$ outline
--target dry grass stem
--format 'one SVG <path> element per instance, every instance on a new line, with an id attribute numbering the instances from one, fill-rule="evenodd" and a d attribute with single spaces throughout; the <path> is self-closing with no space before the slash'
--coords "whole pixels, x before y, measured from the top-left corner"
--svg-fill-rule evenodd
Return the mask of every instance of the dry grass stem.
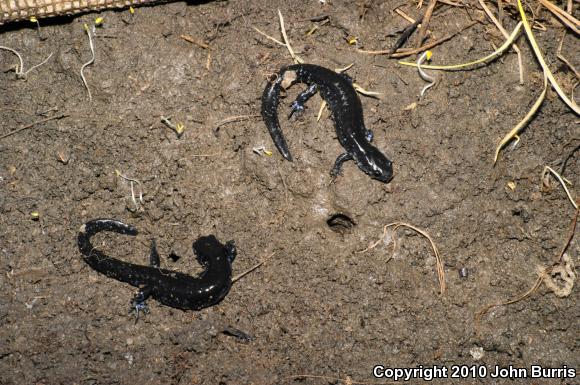
<path id="1" fill-rule="evenodd" d="M 567 65 L 574 73 L 578 81 L 579 79 L 580 81 L 580 74 L 576 69 L 561 53 L 563 46 L 564 41 L 566 34 L 567 31 L 564 31 L 558 47 L 556 55 L 558 59 L 559 59 Z M 573 100 L 573 96 L 569 99 Z"/>
<path id="2" fill-rule="evenodd" d="M 440 294 L 444 294 L 446 289 L 446 285 L 445 274 L 441 257 L 437 248 L 434 242 L 430 236 L 424 231 L 410 224 L 402 222 L 396 222 L 385 225 L 383 229 L 383 234 L 380 239 L 375 242 L 365 249 L 357 253 L 364 253 L 374 248 L 383 241 L 387 235 L 387 231 L 391 226 L 394 233 L 400 227 L 406 227 L 411 229 L 424 237 L 429 241 L 435 256 L 436 262 L 436 267 L 440 289 Z M 393 241 L 393 253 L 395 248 L 396 242 L 397 241 Z"/>
<path id="3" fill-rule="evenodd" d="M 206 70 L 210 71 L 212 61 L 212 57 L 211 52 L 208 52 L 207 58 L 206 61 Z"/>
<path id="4" fill-rule="evenodd" d="M 400 16 L 407 21 L 412 24 L 415 23 L 415 20 L 408 15 L 403 11 L 398 8 L 396 10 L 395 8 L 395 13 L 396 13 Z"/>
<path id="5" fill-rule="evenodd" d="M 545 166 L 541 176 L 542 183 L 545 185 L 546 184 L 547 176 L 548 172 L 553 174 L 559 182 L 565 191 L 567 195 L 568 198 L 576 210 L 577 208 L 578 210 L 578 204 L 575 202 L 577 202 L 572 196 L 566 185 L 566 183 L 562 177 L 554 170 L 550 167 L 549 166 Z"/>
<path id="6" fill-rule="evenodd" d="M 356 83 L 352 83 L 353 87 L 357 92 L 366 96 L 374 97 L 378 97 L 377 98 L 381 95 L 381 93 L 373 91 L 369 91 L 365 89 Z"/>
<path id="7" fill-rule="evenodd" d="M 18 58 L 20 63 L 17 67 L 15 71 L 16 74 L 18 79 L 26 78 L 27 74 L 31 72 L 33 70 L 45 64 L 53 55 L 53 53 L 50 54 L 45 60 L 38 64 L 33 66 L 29 69 L 26 71 L 24 71 L 24 65 L 22 57 L 19 52 L 11 48 L 3 46 L 0 46 L 0 49 L 5 50 L 6 50 L 15 54 Z"/>
<path id="8" fill-rule="evenodd" d="M 534 293 L 540 286 L 542 282 L 542 277 L 539 276 L 536 280 L 531 288 L 524 293 L 512 299 L 505 301 L 500 301 L 495 303 L 489 304 L 483 307 L 478 311 L 474 314 L 475 333 L 479 335 L 479 326 L 481 322 L 481 318 L 488 312 L 493 308 L 500 306 L 504 306 L 519 302 L 525 299 Z"/>
<path id="9" fill-rule="evenodd" d="M 576 35 L 580 34 L 580 30 L 579 29 L 580 25 L 580 21 L 573 16 L 569 13 L 563 10 L 552 3 L 546 0 L 539 0 L 540 3 L 549 10 L 565 25 L 572 30 Z"/>
<path id="10" fill-rule="evenodd" d="M 257 28 L 255 27 L 252 28 L 267 38 L 278 44 L 282 46 L 286 46 L 286 44 L 268 35 Z"/>
<path id="11" fill-rule="evenodd" d="M 304 62 L 302 59 L 295 54 L 291 46 L 285 30 L 284 20 L 280 10 L 278 8 L 278 12 L 281 30 L 285 44 L 291 56 L 295 63 L 300 64 Z"/>
<path id="12" fill-rule="evenodd" d="M 576 211 L 570 227 L 569 235 L 567 239 L 567 241 L 563 247 L 557 259 L 556 258 L 556 262 L 561 263 L 563 260 L 566 251 L 574 238 L 577 224 L 578 217 L 580 212 L 580 208 L 576 207 Z"/>
<path id="13" fill-rule="evenodd" d="M 128 177 L 124 175 L 118 170 L 116 168 L 115 172 L 117 176 L 129 182 L 130 183 L 131 195 L 132 201 L 135 206 L 135 209 L 138 210 L 139 208 L 139 204 L 140 203 L 143 204 L 143 195 L 141 187 L 140 186 L 139 196 L 139 203 L 138 202 L 136 198 L 134 187 L 134 184 L 141 186 L 142 184 L 140 181 L 134 178 Z"/>
<path id="14" fill-rule="evenodd" d="M 570 233 L 557 261 L 555 265 L 547 267 L 543 266 L 538 266 L 536 270 L 538 277 L 530 289 L 512 299 L 489 304 L 483 307 L 474 314 L 475 333 L 479 335 L 479 328 L 482 317 L 490 310 L 495 307 L 509 305 L 524 300 L 533 294 L 540 286 L 543 282 L 557 297 L 565 297 L 571 294 L 576 276 L 575 271 L 575 267 L 573 261 L 565 252 L 568 247 L 574 238 L 577 221 L 580 209 L 577 208 L 573 219 Z M 552 277 L 559 275 L 562 282 L 562 285 L 556 283 Z"/>
<path id="15" fill-rule="evenodd" d="M 504 36 L 509 41 L 510 35 L 501 24 L 498 19 L 496 19 L 483 0 L 479 0 L 479 3 L 483 9 L 486 14 L 492 21 Z M 524 70 L 521 51 L 515 41 L 512 46 L 515 52 L 517 53 L 518 57 L 520 84 L 524 84 Z"/>
<path id="16" fill-rule="evenodd" d="M 451 65 L 421 65 L 421 67 L 425 69 L 440 70 L 461 70 L 473 66 L 487 62 L 499 56 L 504 52 L 510 47 L 517 37 L 519 33 L 523 23 L 519 22 L 516 26 L 511 34 L 505 42 L 500 47 L 490 54 L 484 57 L 470 62 Z M 399 62 L 399 64 L 407 66 L 417 67 L 417 62 Z"/>
<path id="17" fill-rule="evenodd" d="M 327 106 L 326 101 L 323 100 L 320 106 L 317 116 L 317 122 L 319 122 L 326 107 Z"/>
<path id="18" fill-rule="evenodd" d="M 394 58 L 399 58 L 408 56 L 419 53 L 432 48 L 451 39 L 466 30 L 479 23 L 479 20 L 476 20 L 469 23 L 457 31 L 447 35 L 442 38 L 433 41 L 417 49 L 399 49 L 390 56 Z M 373 55 L 389 55 L 392 50 L 378 50 L 374 51 L 370 50 L 363 50 L 359 49 L 358 52 Z"/>
<path id="19" fill-rule="evenodd" d="M 497 146 L 495 151 L 494 158 L 494 166 L 497 161 L 499 154 L 500 150 L 520 132 L 529 122 L 544 101 L 547 91 L 547 77 L 544 71 L 544 86 L 542 91 L 540 95 L 532 107 L 521 121 L 507 134 L 503 138 Z"/>
<path id="20" fill-rule="evenodd" d="M 545 61 L 535 38 L 520 0 L 517 0 L 517 4 L 518 8 L 524 27 L 527 36 L 533 49 L 535 55 L 537 59 L 540 63 L 550 82 L 552 86 L 556 91 L 562 100 L 578 115 L 580 115 L 580 107 L 572 100 L 567 97 L 557 82 L 552 73 L 549 67 Z"/>
<path id="21" fill-rule="evenodd" d="M 92 99 L 92 97 L 90 89 L 84 75 L 84 69 L 88 66 L 94 63 L 95 59 L 95 52 L 94 45 L 92 37 L 92 32 L 90 28 L 86 25 L 85 26 L 85 30 L 88 36 L 89 41 L 89 45 L 91 53 L 91 59 L 82 65 L 80 71 L 80 75 L 84 85 L 86 87 L 90 102 Z"/>
<path id="22" fill-rule="evenodd" d="M 210 46 L 206 43 L 200 40 L 188 35 L 180 35 L 180 38 L 201 48 L 206 49 L 210 49 Z"/>

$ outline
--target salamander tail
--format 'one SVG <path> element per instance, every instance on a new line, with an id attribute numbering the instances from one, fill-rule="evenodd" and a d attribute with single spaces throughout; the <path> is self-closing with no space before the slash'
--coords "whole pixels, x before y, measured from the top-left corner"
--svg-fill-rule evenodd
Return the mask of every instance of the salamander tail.
<path id="1" fill-rule="evenodd" d="M 287 143 L 281 130 L 277 113 L 277 109 L 279 104 L 279 98 L 281 86 L 284 76 L 283 76 L 285 69 L 279 72 L 274 80 L 268 82 L 262 96 L 262 107 L 261 112 L 263 119 L 275 145 L 284 158 L 290 161 L 294 161 L 289 151 Z"/>
<path id="2" fill-rule="evenodd" d="M 110 231 L 126 235 L 130 235 L 134 236 L 137 235 L 137 230 L 134 226 L 128 225 L 120 221 L 113 219 L 94 219 L 84 224 L 80 227 L 77 241 L 80 252 L 87 257 L 90 256 L 94 249 L 90 241 L 91 237 L 102 231 Z"/>

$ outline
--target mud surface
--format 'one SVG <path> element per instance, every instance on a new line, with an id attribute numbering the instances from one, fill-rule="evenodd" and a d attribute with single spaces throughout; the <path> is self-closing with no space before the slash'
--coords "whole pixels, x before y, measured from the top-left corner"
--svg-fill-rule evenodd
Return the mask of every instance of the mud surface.
<path id="1" fill-rule="evenodd" d="M 579 141 L 577 119 L 552 91 L 515 148 L 510 144 L 492 167 L 495 144 L 525 115 L 541 91 L 543 77 L 526 41 L 521 38 L 526 84 L 519 85 L 517 57 L 513 52 L 479 70 L 438 74 L 438 84 L 418 100 L 424 83 L 414 70 L 385 57 L 362 54 L 344 38 L 355 35 L 364 49 L 388 49 L 397 39 L 389 34 L 407 23 L 391 11 L 402 3 L 334 1 L 258 1 L 191 3 L 179 2 L 139 8 L 132 17 L 128 11 L 100 13 L 106 20 L 95 36 L 96 61 L 83 71 L 93 96 L 90 102 L 78 71 L 91 56 L 83 24 L 93 22 L 95 14 L 42 22 L 42 42 L 30 22 L 1 27 L 0 43 L 21 51 L 27 69 L 54 53 L 46 64 L 30 72 L 25 80 L 15 79 L 16 56 L 0 50 L 0 135 L 44 118 L 65 115 L 0 139 L 0 384 L 109 384 L 113 383 L 246 384 L 335 384 L 336 380 L 290 378 L 303 373 L 372 382 L 373 366 L 403 367 L 469 365 L 580 367 L 578 289 L 561 299 L 543 286 L 526 301 L 492 310 L 482 318 L 480 334 L 475 335 L 474 313 L 486 304 L 516 296 L 533 286 L 536 265 L 551 265 L 567 239 L 574 209 L 553 178 L 550 188 L 542 188 L 539 177 L 546 164 L 558 170 Z M 281 122 L 295 160 L 288 163 L 277 153 L 259 115 L 260 97 L 269 75 L 291 62 L 287 50 L 257 33 L 253 26 L 279 39 L 276 9 L 281 9 L 294 48 L 305 61 L 336 69 L 355 63 L 348 73 L 363 88 L 381 93 L 381 99 L 362 97 L 366 125 L 375 132 L 374 144 L 394 161 L 395 180 L 386 185 L 371 179 L 350 162 L 333 185 L 328 172 L 341 150 L 327 112 L 316 122 L 320 97 L 313 97 L 301 118 Z M 150 301 L 151 313 L 136 322 L 126 311 L 135 289 L 90 270 L 75 246 L 78 229 L 87 220 L 99 217 L 118 218 L 139 228 L 138 237 L 100 234 L 94 244 L 120 259 L 146 265 L 150 239 L 157 239 L 164 267 L 194 274 L 201 270 L 191 253 L 193 239 L 212 232 L 222 241 L 234 239 L 239 251 L 233 268 L 238 275 L 275 252 L 267 263 L 234 284 L 228 296 L 217 306 L 197 312 L 184 312 Z M 477 24 L 434 50 L 435 63 L 457 63 L 486 55 L 503 41 L 493 25 Z M 555 56 L 562 29 L 544 10 L 538 16 L 548 30 L 536 32 L 550 64 L 568 94 L 575 78 Z M 439 248 L 446 272 L 447 292 L 440 296 L 434 257 L 426 239 L 402 228 L 367 253 L 357 253 L 379 238 L 384 224 L 403 221 L 427 231 Z M 483 17 L 479 10 L 448 8 L 435 15 L 431 25 L 433 40 Z M 577 186 L 580 182 L 578 153 L 569 158 L 563 175 Z M 563 51 L 578 69 L 579 42 L 568 34 Z M 161 115 L 186 126 L 181 138 L 160 122 Z M 311 35 L 304 34 L 316 24 L 308 19 L 325 13 L 331 19 Z M 248 343 L 221 332 L 231 327 L 255 337 Z M 302 87 L 294 86 L 283 101 L 280 116 L 287 116 L 289 103 Z M 572 383 L 578 379 L 526 380 L 521 383 Z M 401 8 L 416 18 L 421 13 L 410 2 Z M 509 30 L 516 25 L 509 6 L 504 21 Z M 181 39 L 182 34 L 206 43 L 208 49 Z M 567 252 L 578 263 L 578 244 L 573 242 Z M 273 156 L 257 155 L 252 149 L 263 145 Z M 236 115 L 244 118 L 221 125 L 214 135 L 218 122 Z M 172 250 L 184 257 L 175 262 L 166 257 Z M 141 183 L 132 183 L 117 175 L 117 171 Z M 466 267 L 468 277 L 457 274 Z"/>

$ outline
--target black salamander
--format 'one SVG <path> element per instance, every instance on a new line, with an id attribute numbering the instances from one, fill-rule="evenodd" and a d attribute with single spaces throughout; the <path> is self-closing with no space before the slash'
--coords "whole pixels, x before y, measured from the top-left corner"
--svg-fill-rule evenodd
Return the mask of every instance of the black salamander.
<path id="1" fill-rule="evenodd" d="M 152 297 L 166 306 L 187 310 L 197 310 L 214 305 L 222 300 L 227 294 L 231 286 L 232 269 L 231 265 L 236 255 L 236 251 L 233 240 L 222 244 L 212 235 L 200 237 L 193 244 L 193 249 L 199 263 L 204 267 L 204 271 L 197 277 L 160 268 L 159 257 L 154 240 L 151 244 L 150 266 L 137 265 L 113 258 L 94 248 L 90 241 L 91 237 L 102 231 L 109 231 L 132 236 L 138 235 L 135 227 L 113 219 L 94 219 L 81 226 L 78 236 L 78 246 L 86 263 L 99 273 L 139 288 L 138 292 L 131 302 L 131 310 L 136 310 L 138 319 L 139 311 L 147 312 L 146 298 Z"/>
<path id="2" fill-rule="evenodd" d="M 372 138 L 372 132 L 366 129 L 364 124 L 362 104 L 352 85 L 352 80 L 346 75 L 337 73 L 326 68 L 310 64 L 298 64 L 288 66 L 281 69 L 273 80 L 268 83 L 262 96 L 262 117 L 277 148 L 284 158 L 289 161 L 293 160 L 280 127 L 277 111 L 279 100 L 280 88 L 286 89 L 296 83 L 304 83 L 309 86 L 305 91 L 301 92 L 291 106 L 290 116 L 295 112 L 303 111 L 305 102 L 318 91 L 329 106 L 335 123 L 335 127 L 338 139 L 346 152 L 338 156 L 330 173 L 334 177 L 340 174 L 342 165 L 345 161 L 353 160 L 360 169 L 371 177 L 386 183 L 392 179 L 392 162 L 375 147 L 371 144 Z"/>

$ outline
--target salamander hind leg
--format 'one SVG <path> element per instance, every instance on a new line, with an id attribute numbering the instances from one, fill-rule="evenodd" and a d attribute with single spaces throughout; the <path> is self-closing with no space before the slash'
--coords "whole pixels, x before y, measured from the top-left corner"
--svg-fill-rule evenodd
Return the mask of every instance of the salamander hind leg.
<path id="1" fill-rule="evenodd" d="M 290 119 L 295 112 L 300 112 L 304 111 L 305 107 L 304 105 L 308 99 L 314 95 L 318 90 L 316 84 L 312 84 L 304 91 L 299 94 L 296 99 L 291 105 L 291 110 L 288 119 Z"/>
<path id="2" fill-rule="evenodd" d="M 342 174 L 342 164 L 347 161 L 353 159 L 352 155 L 348 153 L 343 153 L 338 156 L 335 162 L 333 167 L 330 172 L 331 177 L 332 175 L 333 181 L 338 176 Z"/>

